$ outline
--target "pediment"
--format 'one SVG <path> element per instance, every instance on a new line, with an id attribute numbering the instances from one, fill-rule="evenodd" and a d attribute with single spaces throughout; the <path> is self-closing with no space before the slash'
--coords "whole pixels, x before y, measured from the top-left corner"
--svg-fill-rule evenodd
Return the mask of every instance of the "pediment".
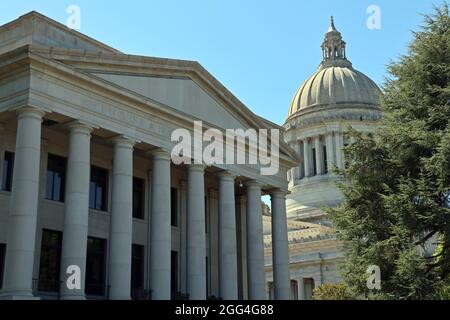
<path id="1" fill-rule="evenodd" d="M 237 118 L 231 111 L 227 109 L 194 81 L 188 77 L 180 77 L 125 74 L 98 72 L 90 72 L 91 74 L 116 85 L 174 109 L 174 111 L 184 114 L 190 118 L 205 121 L 218 127 L 226 129 L 246 128 L 249 126 Z"/>

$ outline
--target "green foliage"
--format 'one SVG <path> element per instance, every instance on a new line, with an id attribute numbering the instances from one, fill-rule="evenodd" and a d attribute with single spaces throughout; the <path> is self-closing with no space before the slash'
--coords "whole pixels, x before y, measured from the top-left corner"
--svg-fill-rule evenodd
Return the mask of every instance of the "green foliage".
<path id="1" fill-rule="evenodd" d="M 332 284 L 323 284 L 317 288 L 313 290 L 312 300 L 356 300 L 355 295 L 352 293 L 347 285 L 342 283 L 338 284 L 330 283 Z"/>
<path id="2" fill-rule="evenodd" d="M 328 210 L 331 216 L 339 236 L 348 245 L 344 273 L 345 281 L 357 294 L 372 298 L 395 299 L 439 299 L 449 293 L 448 282 L 450 271 L 450 38 L 449 5 L 445 3 L 440 7 L 436 7 L 433 14 L 425 17 L 425 22 L 420 31 L 415 33 L 407 54 L 388 67 L 390 76 L 385 83 L 381 103 L 383 115 L 380 128 L 372 137 L 349 128 L 352 143 L 344 149 L 347 167 L 337 171 L 346 181 L 340 184 L 345 200 L 340 207 Z M 368 265 L 379 265 L 381 272 L 381 289 L 370 292 L 366 284 Z M 439 241 L 441 250 L 433 255 L 422 249 L 432 241 Z"/>

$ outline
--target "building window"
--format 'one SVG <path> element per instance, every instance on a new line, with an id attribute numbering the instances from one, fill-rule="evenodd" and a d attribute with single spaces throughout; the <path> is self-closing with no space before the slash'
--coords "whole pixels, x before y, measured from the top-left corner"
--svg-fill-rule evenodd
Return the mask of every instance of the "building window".
<path id="1" fill-rule="evenodd" d="M 42 236 L 40 260 L 39 276 L 38 283 L 38 290 L 46 292 L 58 292 L 59 290 L 60 273 L 61 255 L 62 233 L 57 231 L 42 229 Z"/>
<path id="2" fill-rule="evenodd" d="M 305 278 L 303 279 L 304 285 L 304 299 L 306 300 L 310 300 L 313 294 L 313 291 L 315 287 L 314 279 L 312 278 Z"/>
<path id="3" fill-rule="evenodd" d="M 90 189 L 89 200 L 89 204 L 90 208 L 103 211 L 107 211 L 108 179 L 108 170 L 93 166 L 91 168 Z"/>
<path id="4" fill-rule="evenodd" d="M 144 246 L 140 245 L 132 244 L 132 262 L 131 285 L 131 293 L 132 299 L 144 299 Z"/>
<path id="5" fill-rule="evenodd" d="M 176 227 L 177 225 L 178 227 L 178 190 L 175 188 L 171 188 L 171 225 Z"/>
<path id="6" fill-rule="evenodd" d="M 325 174 L 328 173 L 328 164 L 327 153 L 326 146 L 323 146 L 324 163 L 324 170 Z"/>
<path id="7" fill-rule="evenodd" d="M 314 148 L 312 149 L 313 161 L 313 174 L 314 176 L 317 175 L 317 164 L 316 149 Z"/>
<path id="8" fill-rule="evenodd" d="M 4 154 L 3 166 L 2 185 L 2 190 L 10 192 L 12 189 L 13 167 L 14 169 L 14 153 L 6 151 Z"/>
<path id="9" fill-rule="evenodd" d="M 298 300 L 298 284 L 296 280 L 291 280 L 291 300 Z"/>
<path id="10" fill-rule="evenodd" d="M 3 278 L 5 262 L 6 250 L 6 244 L 0 243 L 0 289 L 2 288 L 3 282 Z"/>
<path id="11" fill-rule="evenodd" d="M 134 177 L 133 180 L 133 218 L 142 219 L 144 219 L 144 214 L 145 184 L 145 180 Z"/>
<path id="12" fill-rule="evenodd" d="M 66 159 L 61 157 L 49 154 L 48 156 L 46 184 L 46 199 L 55 201 L 64 202 L 65 184 L 66 165 L 67 161 Z"/>
<path id="13" fill-rule="evenodd" d="M 172 296 L 175 296 L 177 294 L 178 290 L 178 252 L 176 251 L 171 251 L 171 292 Z"/>
<path id="14" fill-rule="evenodd" d="M 87 249 L 86 270 L 85 288 L 86 294 L 90 295 L 105 296 L 105 285 L 106 263 L 106 240 L 92 237 L 88 237 Z"/>

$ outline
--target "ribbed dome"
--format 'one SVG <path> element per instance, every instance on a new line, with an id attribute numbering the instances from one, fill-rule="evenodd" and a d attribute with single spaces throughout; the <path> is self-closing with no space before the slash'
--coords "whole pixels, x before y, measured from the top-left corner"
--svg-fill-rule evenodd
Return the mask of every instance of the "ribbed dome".
<path id="1" fill-rule="evenodd" d="M 294 96 L 289 109 L 288 118 L 300 110 L 312 107 L 325 105 L 354 104 L 364 104 L 372 106 L 379 106 L 379 99 L 381 92 L 377 85 L 367 76 L 353 68 L 351 63 L 346 56 L 346 43 L 342 40 L 342 36 L 336 29 L 332 17 L 330 28 L 326 34 L 322 46 L 323 56 L 323 60 L 316 72 L 303 83 Z"/>
<path id="2" fill-rule="evenodd" d="M 369 78 L 362 73 L 350 67 L 331 66 L 320 69 L 307 80 L 303 84 L 296 93 L 293 99 L 290 107 L 288 117 L 300 110 L 315 106 L 341 104 L 350 104 L 355 103 L 360 104 L 379 105 L 380 90 L 376 84 Z"/>

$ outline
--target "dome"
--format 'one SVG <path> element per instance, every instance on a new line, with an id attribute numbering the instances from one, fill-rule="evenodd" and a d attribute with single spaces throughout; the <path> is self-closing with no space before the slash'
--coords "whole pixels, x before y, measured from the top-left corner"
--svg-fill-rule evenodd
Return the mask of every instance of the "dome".
<path id="1" fill-rule="evenodd" d="M 323 60 L 316 72 L 303 83 L 294 96 L 289 109 L 288 118 L 299 111 L 307 108 L 325 105 L 353 104 L 366 105 L 373 107 L 379 105 L 380 89 L 370 78 L 353 68 L 351 62 L 346 58 L 345 43 L 342 39 L 341 34 L 335 29 L 333 20 L 332 18 L 330 29 L 325 35 L 325 39 L 322 45 L 323 55 Z"/>

